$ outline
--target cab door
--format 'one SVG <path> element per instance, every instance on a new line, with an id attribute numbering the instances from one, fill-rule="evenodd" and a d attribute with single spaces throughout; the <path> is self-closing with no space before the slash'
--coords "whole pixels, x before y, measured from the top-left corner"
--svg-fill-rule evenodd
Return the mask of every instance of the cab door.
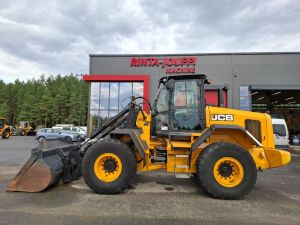
<path id="1" fill-rule="evenodd" d="M 197 132 L 202 131 L 205 127 L 205 119 L 204 110 L 205 102 L 201 101 L 204 97 L 201 91 L 202 89 L 200 88 L 202 84 L 196 79 L 190 79 L 188 80 L 176 80 L 174 84 L 174 88 L 172 94 L 172 99 L 170 113 L 170 125 L 172 131 L 178 131 Z"/>

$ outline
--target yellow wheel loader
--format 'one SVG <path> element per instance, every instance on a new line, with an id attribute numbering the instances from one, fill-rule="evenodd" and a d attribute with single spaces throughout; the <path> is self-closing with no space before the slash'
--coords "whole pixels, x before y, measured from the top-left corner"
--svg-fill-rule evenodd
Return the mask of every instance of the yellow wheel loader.
<path id="1" fill-rule="evenodd" d="M 0 117 L 0 136 L 4 139 L 8 139 L 12 134 L 12 128 L 11 130 L 10 126 L 6 125 L 8 124 L 6 119 L 2 117 Z"/>
<path id="2" fill-rule="evenodd" d="M 144 172 L 156 170 L 164 170 L 178 178 L 189 178 L 194 174 L 201 185 L 208 194 L 216 198 L 229 199 L 238 199 L 249 193 L 256 183 L 257 171 L 270 168 L 280 167 L 290 162 L 291 158 L 289 152 L 275 149 L 271 117 L 267 114 L 216 107 L 206 106 L 204 95 L 204 85 L 209 83 L 205 75 L 182 75 L 161 78 L 157 97 L 152 107 L 147 99 L 140 97 L 132 97 L 131 102 L 118 114 L 106 122 L 101 129 L 97 130 L 84 143 L 77 145 L 72 145 L 58 141 L 41 144 L 32 150 L 32 156 L 17 175 L 8 185 L 7 190 L 12 191 L 38 192 L 61 181 L 67 183 L 82 176 L 87 185 L 94 191 L 101 194 L 118 194 L 128 187 L 131 180 L 137 172 Z M 144 110 L 136 100 L 141 98 L 147 103 L 150 111 Z"/>
<path id="3" fill-rule="evenodd" d="M 18 128 L 19 130 L 19 135 L 24 136 L 32 136 L 36 135 L 36 131 L 30 123 L 31 122 L 25 121 L 20 121 L 19 124 Z"/>

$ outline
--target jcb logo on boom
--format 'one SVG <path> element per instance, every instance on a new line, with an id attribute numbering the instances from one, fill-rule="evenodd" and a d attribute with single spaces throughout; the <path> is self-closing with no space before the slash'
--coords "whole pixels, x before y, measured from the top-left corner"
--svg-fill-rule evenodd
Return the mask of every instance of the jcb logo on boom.
<path id="1" fill-rule="evenodd" d="M 211 118 L 212 121 L 232 121 L 234 120 L 234 116 L 230 114 L 213 114 Z"/>

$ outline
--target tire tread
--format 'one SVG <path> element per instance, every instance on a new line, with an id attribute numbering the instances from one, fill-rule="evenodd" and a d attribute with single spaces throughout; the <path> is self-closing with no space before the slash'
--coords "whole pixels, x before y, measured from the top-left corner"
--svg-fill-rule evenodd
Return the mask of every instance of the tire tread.
<path id="1" fill-rule="evenodd" d="M 129 168 L 129 174 L 131 174 L 130 178 L 129 176 L 128 184 L 120 184 L 118 188 L 110 189 L 103 189 L 99 190 L 90 179 L 86 179 L 86 178 L 87 177 L 83 176 L 85 182 L 91 189 L 97 193 L 102 194 L 119 194 L 124 191 L 123 190 L 127 188 L 130 181 L 134 176 L 136 173 L 136 166 L 133 166 L 123 165 L 123 167 L 126 166 L 130 167 Z M 100 143 L 109 143 L 116 144 L 122 147 L 129 155 L 130 165 L 136 165 L 136 158 L 134 153 L 130 147 L 125 143 L 120 140 L 112 138 L 106 138 L 102 140 L 101 139 Z M 85 161 L 87 160 L 83 160 L 82 165 L 82 172 L 84 172 L 86 168 L 85 169 L 86 164 Z M 88 151 L 84 154 L 89 154 L 89 149 Z"/>
<path id="2" fill-rule="evenodd" d="M 197 160 L 197 179 L 199 184 L 204 188 L 207 193 L 215 198 L 228 199 L 240 199 L 245 195 L 249 193 L 254 187 L 256 183 L 257 179 L 257 175 L 256 166 L 252 157 L 249 152 L 245 150 L 239 145 L 228 142 L 220 141 L 222 142 L 216 142 L 209 145 L 205 148 L 202 151 L 199 155 L 198 159 Z M 252 168 L 255 168 L 255 172 L 251 175 L 253 175 L 251 182 L 247 186 L 241 193 L 234 196 L 230 195 L 226 195 L 212 188 L 210 188 L 210 184 L 209 184 L 211 181 L 205 178 L 205 167 L 204 163 L 207 158 L 211 157 L 212 154 L 219 149 L 226 149 L 229 148 L 239 148 L 248 158 Z"/>

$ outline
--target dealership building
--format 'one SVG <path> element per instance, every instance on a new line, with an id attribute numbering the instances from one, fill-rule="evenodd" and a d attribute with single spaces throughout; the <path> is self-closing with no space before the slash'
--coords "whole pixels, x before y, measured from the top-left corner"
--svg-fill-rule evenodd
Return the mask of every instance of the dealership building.
<path id="1" fill-rule="evenodd" d="M 106 55 L 90 54 L 89 75 L 84 75 L 84 80 L 90 83 L 89 114 L 88 128 L 90 132 L 101 126 L 106 119 L 115 115 L 129 102 L 129 97 L 133 95 L 147 97 L 152 104 L 157 94 L 158 86 L 158 82 L 161 77 L 173 75 L 200 74 L 206 74 L 211 81 L 211 84 L 206 86 L 205 96 L 207 105 L 217 105 L 221 102 L 223 107 L 262 112 L 267 112 L 272 114 L 281 115 L 286 119 L 290 132 L 300 131 L 300 53 L 282 52 L 270 53 L 241 53 L 185 54 L 139 55 Z M 224 99 L 220 102 L 219 92 Z"/>

